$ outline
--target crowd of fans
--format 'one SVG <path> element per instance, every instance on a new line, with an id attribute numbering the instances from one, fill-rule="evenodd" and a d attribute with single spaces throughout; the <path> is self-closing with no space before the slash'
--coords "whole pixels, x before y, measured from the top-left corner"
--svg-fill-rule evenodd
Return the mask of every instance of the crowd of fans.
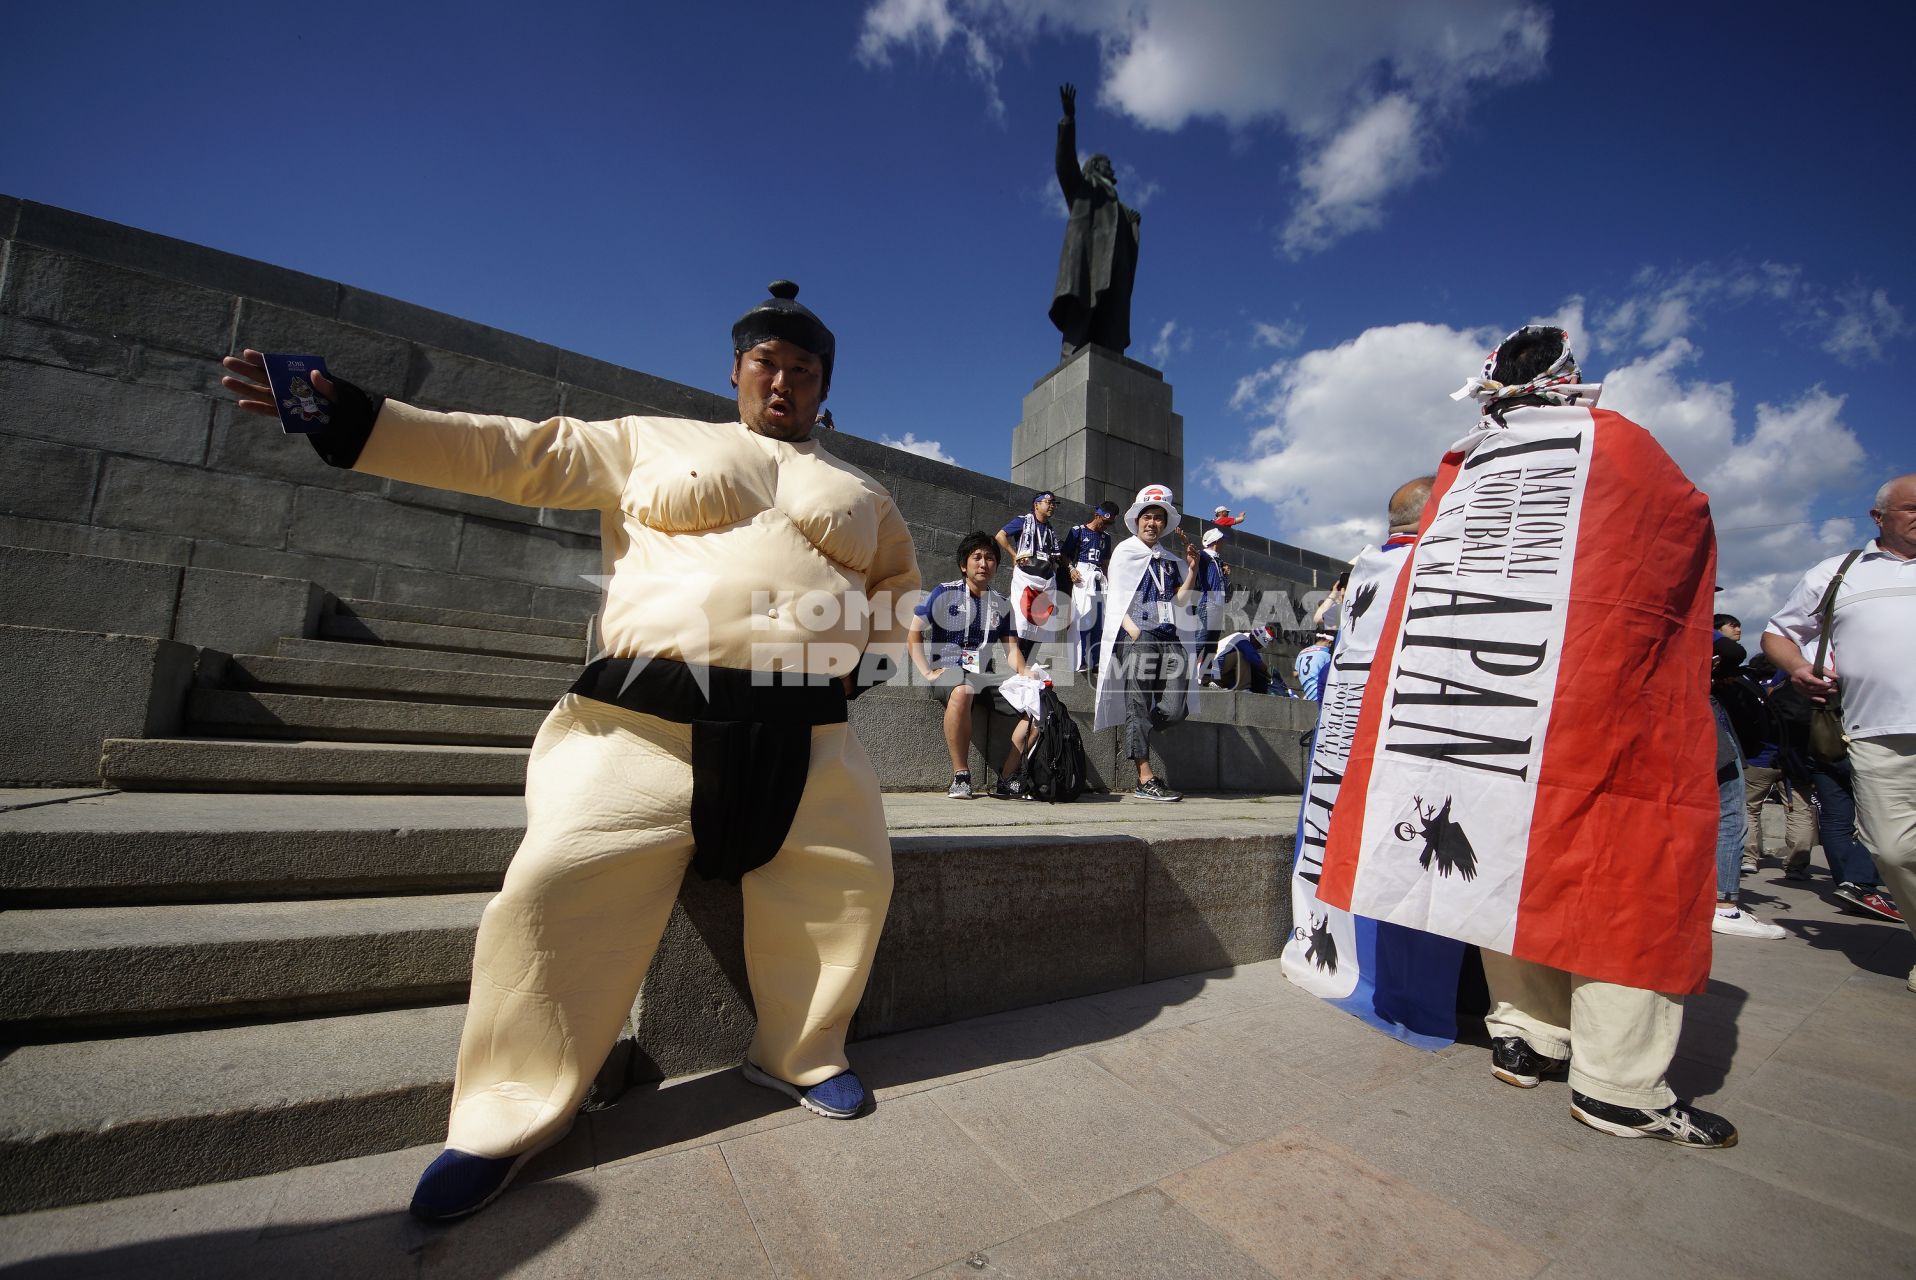
<path id="1" fill-rule="evenodd" d="M 1321 700 L 1346 574 L 1313 610 L 1311 639 L 1291 665 L 1294 689 L 1270 660 L 1285 633 L 1272 623 L 1244 625 L 1227 632 L 1227 602 L 1238 594 L 1224 550 L 1229 531 L 1246 519 L 1219 505 L 1196 547 L 1178 527 L 1172 493 L 1164 486 L 1146 486 L 1128 512 L 1107 500 L 1062 535 L 1053 523 L 1058 498 L 1048 490 L 1034 494 L 1030 508 L 991 532 L 976 531 L 961 539 L 955 558 L 961 576 L 934 586 L 916 608 L 908 649 L 919 678 L 936 688 L 946 708 L 944 730 L 952 767 L 951 798 L 1029 798 L 1019 773 L 1033 737 L 1034 704 L 1017 705 L 1005 695 L 1022 677 L 1051 678 L 1036 662 L 1040 643 L 1063 642 L 1072 674 L 1098 687 L 1114 651 L 1129 657 L 1114 691 L 1125 707 L 1127 755 L 1139 765 L 1139 798 L 1163 801 L 1182 798 L 1155 778 L 1149 758 L 1150 735 L 1183 719 L 1186 701 L 1199 689 Z M 1009 755 L 990 789 L 973 787 L 969 755 L 975 711 L 981 707 L 993 715 L 1016 718 Z M 1126 583 L 1123 605 L 1113 605 L 1113 551 L 1132 542 L 1147 562 L 1137 583 Z M 1000 565 L 1011 566 L 1010 595 L 991 588 Z"/>

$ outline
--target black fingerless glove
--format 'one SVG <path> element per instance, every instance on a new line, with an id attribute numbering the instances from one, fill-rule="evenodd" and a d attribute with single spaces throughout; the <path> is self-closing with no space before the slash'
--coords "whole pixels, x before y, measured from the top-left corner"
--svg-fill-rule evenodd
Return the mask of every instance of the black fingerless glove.
<path id="1" fill-rule="evenodd" d="M 357 386 L 337 377 L 331 377 L 335 389 L 331 422 L 320 431 L 308 433 L 307 438 L 321 459 L 329 465 L 340 469 L 352 469 L 369 437 L 386 397 L 370 397 Z"/>

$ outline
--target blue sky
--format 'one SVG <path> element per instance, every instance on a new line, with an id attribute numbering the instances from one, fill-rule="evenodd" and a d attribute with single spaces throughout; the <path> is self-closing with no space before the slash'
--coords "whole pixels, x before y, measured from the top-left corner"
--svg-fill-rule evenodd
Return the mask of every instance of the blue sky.
<path id="1" fill-rule="evenodd" d="M 1470 411 L 1446 399 L 1500 333 L 1530 319 L 1561 319 L 1609 406 L 1646 423 L 1712 497 L 1721 535 L 1726 607 L 1760 617 L 1808 562 L 1862 534 L 1874 486 L 1916 463 L 1904 393 L 1916 347 L 1916 268 L 1905 240 L 1912 181 L 1903 136 L 1916 108 L 1903 60 L 1916 21 L 1902 5 L 1528 5 L 1489 0 L 1383 0 L 1346 6 L 1252 0 L 861 0 L 810 5 L 541 4 L 134 5 L 78 2 L 12 12 L 0 96 L 0 190 L 337 279 L 698 386 L 724 390 L 729 324 L 774 276 L 791 276 L 840 337 L 832 405 L 842 426 L 1004 475 L 1022 394 L 1055 363 L 1057 336 L 1044 316 L 1063 226 L 1050 167 L 1060 81 L 1080 86 L 1080 147 L 1113 155 L 1123 195 L 1144 211 L 1131 355 L 1163 368 L 1186 420 L 1188 502 L 1245 505 L 1256 530 L 1348 556 L 1380 527 L 1383 496 L 1469 426 Z"/>

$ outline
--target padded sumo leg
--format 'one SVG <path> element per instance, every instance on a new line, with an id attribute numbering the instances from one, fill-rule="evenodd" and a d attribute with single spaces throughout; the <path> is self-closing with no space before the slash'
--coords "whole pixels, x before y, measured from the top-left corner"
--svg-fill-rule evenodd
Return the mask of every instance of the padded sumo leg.
<path id="1" fill-rule="evenodd" d="M 527 775 L 527 834 L 479 928 L 469 1009 L 460 1048 L 447 1146 L 489 1158 L 515 1154 L 564 1129 L 614 1043 L 654 954 L 692 854 L 690 727 L 569 695 L 549 715 L 534 744 Z M 759 1023 L 750 1058 L 768 1072 L 799 1085 L 812 1085 L 846 1069 L 846 1029 L 865 988 L 892 887 L 890 851 L 875 773 L 848 725 L 816 727 L 805 795 L 780 853 L 742 881 L 746 963 Z M 750 803 L 751 779 L 738 779 L 740 803 Z"/>

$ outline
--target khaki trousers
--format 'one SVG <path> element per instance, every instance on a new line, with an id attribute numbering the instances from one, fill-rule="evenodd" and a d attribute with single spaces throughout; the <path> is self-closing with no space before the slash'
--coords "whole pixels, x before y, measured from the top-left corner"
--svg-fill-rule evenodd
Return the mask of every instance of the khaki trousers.
<path id="1" fill-rule="evenodd" d="M 1885 888 L 1903 912 L 1906 924 L 1916 933 L 1916 833 L 1916 733 L 1852 739 L 1849 754 L 1854 788 L 1857 836 L 1873 855 Z"/>
<path id="2" fill-rule="evenodd" d="M 1784 794 L 1785 820 L 1784 862 L 1786 866 L 1799 868 L 1807 865 L 1810 851 L 1817 842 L 1816 820 L 1805 789 L 1787 785 Z M 1765 799 L 1773 786 L 1783 779 L 1782 769 L 1746 765 L 1744 771 L 1745 796 L 1748 819 L 1743 848 L 1743 859 L 1746 865 L 1755 865 L 1762 852 L 1762 815 Z"/>
<path id="3" fill-rule="evenodd" d="M 1682 1018 L 1681 997 L 1598 981 L 1484 949 L 1480 953 L 1493 1006 L 1485 1020 L 1490 1037 L 1520 1036 L 1542 1055 L 1570 1060 L 1569 1083 L 1574 1090 L 1612 1105 L 1657 1110 L 1676 1101 L 1664 1078 L 1677 1048 Z"/>
<path id="4" fill-rule="evenodd" d="M 479 927 L 469 1008 L 460 1047 L 447 1146 L 489 1158 L 519 1153 L 551 1139 L 567 1126 L 622 1028 L 657 946 L 692 854 L 690 727 L 567 694 L 548 717 L 535 739 L 527 772 L 527 833 Z M 748 1057 L 769 1074 L 800 1085 L 816 1084 L 846 1069 L 845 1033 L 866 985 L 893 885 L 890 850 L 875 772 L 848 724 L 814 728 L 807 788 L 784 845 L 771 861 L 742 878 L 744 950 L 758 1026 Z M 750 803 L 751 779 L 743 779 L 740 800 Z"/>

